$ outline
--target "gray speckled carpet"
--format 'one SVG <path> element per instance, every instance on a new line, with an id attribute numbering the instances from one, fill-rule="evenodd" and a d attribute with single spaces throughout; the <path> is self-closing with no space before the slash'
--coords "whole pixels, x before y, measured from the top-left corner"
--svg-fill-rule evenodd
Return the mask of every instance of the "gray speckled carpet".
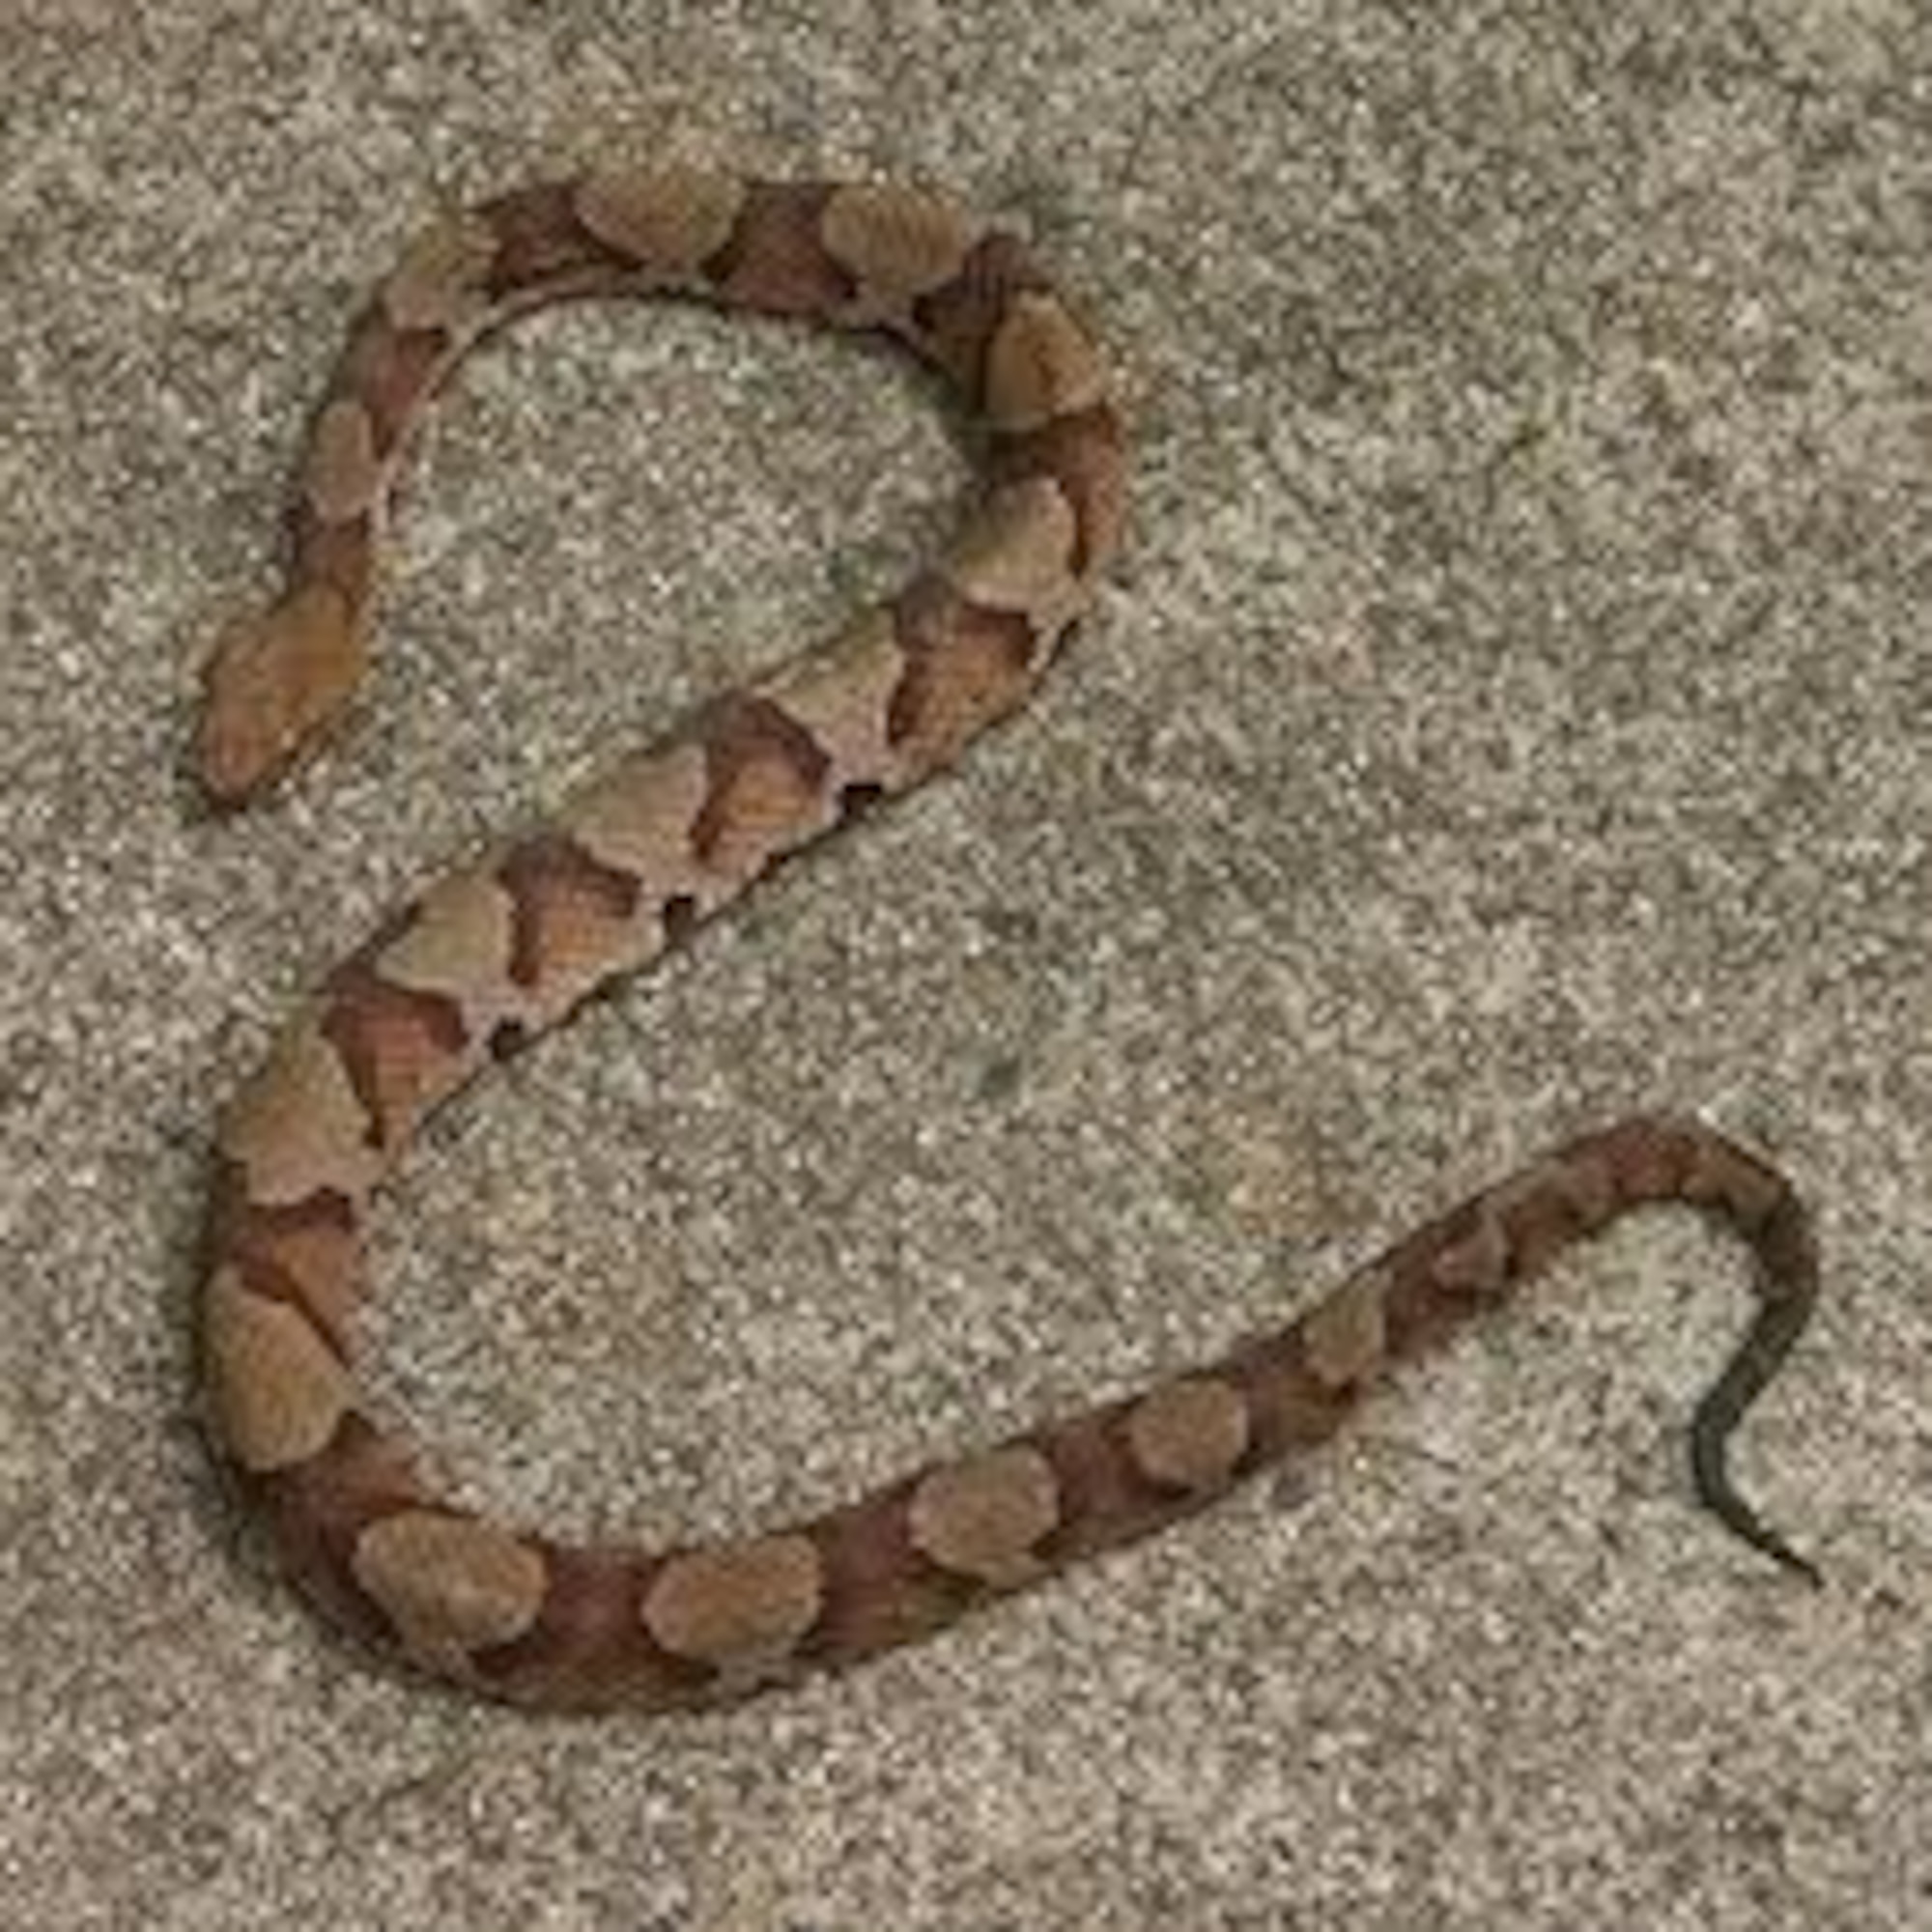
<path id="1" fill-rule="evenodd" d="M 14 0 L 0 15 L 0 1890 L 11 1928 L 524 1927 L 723 1932 L 1067 1928 L 1886 1928 L 1932 1925 L 1932 16 L 1903 0 L 1776 5 L 896 4 L 720 8 L 414 0 L 392 6 Z M 747 1527 L 1201 1353 L 1323 1287 L 1406 1224 L 1574 1129 L 1637 1106 L 1690 1107 L 1775 1151 L 1819 1208 L 1830 1283 L 1822 1319 L 1740 1447 L 1743 1476 L 1831 1581 L 1796 1589 L 1689 1505 L 1681 1426 L 1745 1313 L 1739 1256 L 1687 1216 L 1633 1224 L 1378 1402 L 1344 1443 L 1163 1539 L 868 1669 L 704 1719 L 573 1725 L 477 1708 L 364 1667 L 268 1576 L 203 1456 L 189 1378 L 195 1229 L 212 1119 L 294 997 L 415 880 L 896 574 L 948 526 L 965 470 L 924 384 L 880 354 L 691 312 L 585 309 L 536 322 L 480 356 L 442 409 L 412 478 L 384 604 L 380 687 L 355 728 L 270 813 L 211 822 L 178 779 L 195 669 L 214 623 L 266 586 L 296 434 L 358 292 L 439 203 L 606 153 L 668 148 L 778 170 L 909 174 L 1031 227 L 1116 354 L 1138 435 L 1134 538 L 1100 611 L 1037 705 L 947 781 L 781 877 L 674 962 L 453 1109 L 384 1218 L 376 1344 L 385 1386 L 483 1495 L 581 1527 Z"/>

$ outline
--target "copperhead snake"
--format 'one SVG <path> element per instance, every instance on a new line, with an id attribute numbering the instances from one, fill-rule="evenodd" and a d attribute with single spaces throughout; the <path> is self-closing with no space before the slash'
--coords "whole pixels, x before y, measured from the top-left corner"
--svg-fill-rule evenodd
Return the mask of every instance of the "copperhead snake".
<path id="1" fill-rule="evenodd" d="M 209 661 L 196 762 L 208 797 L 232 808 L 271 789 L 319 741 L 363 672 L 380 542 L 393 481 L 427 402 L 474 342 L 516 317 L 561 298 L 663 293 L 895 337 L 950 383 L 976 423 L 986 488 L 962 531 L 937 561 L 833 639 L 708 704 L 657 745 L 623 759 L 537 828 L 439 879 L 329 975 L 225 1111 L 217 1131 L 199 1339 L 210 1431 L 290 1578 L 331 1619 L 383 1651 L 489 1696 L 537 1707 L 665 1709 L 715 1701 L 917 1638 L 1088 1553 L 1125 1543 L 1200 1508 L 1254 1470 L 1328 1437 L 1385 1368 L 1436 1343 L 1570 1245 L 1646 1203 L 1688 1203 L 1723 1218 L 1756 1256 L 1754 1321 L 1693 1418 L 1691 1465 L 1699 1500 L 1747 1542 L 1809 1574 L 1729 1483 L 1725 1440 L 1802 1332 L 1817 1290 L 1808 1217 L 1782 1174 L 1695 1120 L 1636 1117 L 1574 1141 L 1407 1235 L 1292 1321 L 1153 1387 L 915 1473 L 808 1521 L 716 1545 L 659 1550 L 572 1544 L 457 1506 L 435 1485 L 420 1447 L 372 1413 L 352 1364 L 366 1210 L 422 1118 L 480 1069 L 563 1020 L 594 988 L 648 963 L 767 869 L 876 800 L 921 783 L 1027 697 L 1118 548 L 1126 447 L 1098 350 L 1022 242 L 936 198 L 894 185 L 751 182 L 672 166 L 527 186 L 446 219 L 409 247 L 354 325 L 309 434 L 292 518 L 292 562 L 278 601 L 222 636 Z"/>

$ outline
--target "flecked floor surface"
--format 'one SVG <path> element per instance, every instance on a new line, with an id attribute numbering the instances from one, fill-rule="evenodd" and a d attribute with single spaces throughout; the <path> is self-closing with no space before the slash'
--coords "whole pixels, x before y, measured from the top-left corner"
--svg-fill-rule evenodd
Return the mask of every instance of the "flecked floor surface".
<path id="1" fill-rule="evenodd" d="M 0 15 L 0 1888 L 10 1927 L 950 1928 L 1932 1927 L 1932 18 L 1914 5 L 1240 5 L 352 6 L 15 0 Z M 1204 1352 L 1322 1288 L 1411 1221 L 1579 1127 L 1642 1105 L 1690 1108 L 1776 1151 L 1818 1206 L 1830 1288 L 1814 1332 L 1740 1446 L 1741 1473 L 1830 1577 L 1815 1595 L 1773 1573 L 1690 1507 L 1680 1429 L 1746 1310 L 1738 1255 L 1686 1216 L 1632 1224 L 1374 1406 L 1345 1442 L 1165 1538 L 876 1666 L 713 1718 L 651 1723 L 531 1721 L 367 1669 L 269 1577 L 203 1455 L 189 1377 L 195 1228 L 212 1120 L 296 995 L 412 884 L 679 709 L 889 583 L 950 523 L 966 469 L 926 385 L 882 354 L 691 312 L 589 309 L 535 323 L 483 355 L 447 400 L 413 475 L 384 610 L 381 685 L 352 732 L 270 812 L 214 823 L 178 777 L 196 666 L 213 625 L 267 585 L 295 434 L 357 293 L 439 204 L 599 155 L 671 151 L 781 170 L 910 175 L 1031 227 L 1115 352 L 1137 435 L 1134 539 L 1099 611 L 1038 703 L 949 780 L 781 877 L 676 961 L 467 1098 L 431 1136 L 384 1222 L 375 1342 L 384 1386 L 483 1495 L 578 1528 L 750 1527 Z"/>

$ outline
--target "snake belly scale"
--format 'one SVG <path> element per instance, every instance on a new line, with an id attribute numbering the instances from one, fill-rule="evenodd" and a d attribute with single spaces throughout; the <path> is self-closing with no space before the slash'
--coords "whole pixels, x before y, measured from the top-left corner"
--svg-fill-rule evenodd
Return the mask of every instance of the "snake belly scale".
<path id="1" fill-rule="evenodd" d="M 959 535 L 896 595 L 612 766 L 544 823 L 438 879 L 327 977 L 228 1106 L 217 1131 L 199 1339 L 210 1429 L 289 1577 L 327 1616 L 373 1646 L 485 1695 L 539 1708 L 660 1710 L 713 1702 L 918 1638 L 1089 1553 L 1137 1538 L 1214 1499 L 1248 1473 L 1327 1437 L 1384 1371 L 1488 1309 L 1562 1249 L 1645 1203 L 1688 1203 L 1723 1218 L 1754 1251 L 1757 1314 L 1692 1423 L 1692 1469 L 1699 1498 L 1743 1537 L 1795 1568 L 1806 1568 L 1738 1495 L 1724 1471 L 1725 1439 L 1802 1330 L 1817 1278 L 1806 1214 L 1778 1172 L 1695 1120 L 1637 1117 L 1574 1141 L 1411 1233 L 1289 1322 L 1151 1388 L 920 1470 L 810 1520 L 714 1545 L 660 1549 L 572 1543 L 460 1506 L 437 1488 L 423 1448 L 372 1411 L 354 1368 L 368 1206 L 424 1116 L 478 1071 L 561 1021 L 594 989 L 644 966 L 781 859 L 938 771 L 1028 696 L 1120 543 L 1126 445 L 1098 348 L 1024 243 L 935 196 L 892 185 L 758 182 L 669 165 L 528 185 L 446 219 L 411 245 L 355 321 L 311 427 L 294 501 L 287 583 L 270 609 L 228 630 L 210 658 L 196 762 L 216 806 L 243 806 L 278 784 L 328 729 L 363 674 L 383 526 L 398 469 L 429 399 L 475 341 L 528 310 L 569 298 L 661 294 L 894 336 L 943 377 L 975 423 L 984 488 Z"/>

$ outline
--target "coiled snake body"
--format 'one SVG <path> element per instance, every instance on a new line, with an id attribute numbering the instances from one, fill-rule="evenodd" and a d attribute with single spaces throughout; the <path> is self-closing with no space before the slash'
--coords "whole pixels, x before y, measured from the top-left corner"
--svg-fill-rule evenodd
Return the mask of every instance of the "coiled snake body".
<path id="1" fill-rule="evenodd" d="M 1429 1346 L 1575 1241 L 1643 1203 L 1687 1202 L 1723 1215 L 1755 1250 L 1759 1309 L 1749 1333 L 1694 1419 L 1691 1457 L 1700 1498 L 1750 1543 L 1804 1568 L 1729 1487 L 1723 1442 L 1803 1327 L 1814 1294 L 1815 1264 L 1804 1211 L 1779 1173 L 1698 1122 L 1639 1117 L 1576 1141 L 1405 1237 L 1288 1325 L 1149 1390 L 918 1472 L 810 1521 L 721 1545 L 666 1550 L 575 1546 L 457 1507 L 436 1490 L 418 1448 L 371 1413 L 351 1364 L 366 1208 L 421 1118 L 479 1069 L 561 1020 L 593 989 L 648 962 L 771 866 L 879 797 L 917 785 L 1027 696 L 1116 550 L 1122 515 L 1124 440 L 1095 347 L 1020 242 L 924 194 L 887 185 L 756 183 L 668 167 L 584 177 L 510 193 L 439 226 L 409 250 L 355 324 L 314 423 L 293 514 L 293 565 L 279 602 L 223 638 L 210 663 L 198 764 L 210 796 L 235 806 L 275 782 L 329 723 L 362 671 L 380 530 L 396 469 L 426 401 L 473 341 L 516 315 L 561 298 L 662 292 L 895 335 L 951 382 L 979 424 L 987 487 L 976 512 L 940 560 L 832 639 L 707 706 L 658 745 L 621 761 L 537 830 L 441 878 L 327 978 L 227 1111 L 217 1136 L 201 1347 L 212 1429 L 291 1577 L 330 1617 L 382 1648 L 489 1695 L 536 1706 L 665 1708 L 713 1700 L 915 1638 L 1086 1553 L 1128 1541 L 1197 1508 L 1256 1468 L 1329 1435 L 1386 1365 Z"/>

